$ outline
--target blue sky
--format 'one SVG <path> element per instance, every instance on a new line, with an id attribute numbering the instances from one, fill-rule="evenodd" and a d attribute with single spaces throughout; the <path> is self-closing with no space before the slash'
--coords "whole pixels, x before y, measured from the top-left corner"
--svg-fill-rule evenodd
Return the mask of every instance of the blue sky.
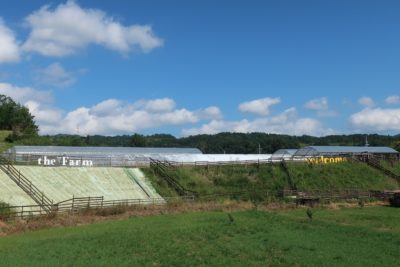
<path id="1" fill-rule="evenodd" d="M 0 2 L 0 93 L 9 95 L 29 108 L 35 117 L 42 134 L 68 133 L 73 134 L 96 134 L 169 133 L 179 136 L 226 131 L 281 133 L 293 135 L 309 134 L 314 135 L 365 133 L 398 134 L 400 130 L 400 1 L 163 1 L 46 1 L 24 1 Z"/>

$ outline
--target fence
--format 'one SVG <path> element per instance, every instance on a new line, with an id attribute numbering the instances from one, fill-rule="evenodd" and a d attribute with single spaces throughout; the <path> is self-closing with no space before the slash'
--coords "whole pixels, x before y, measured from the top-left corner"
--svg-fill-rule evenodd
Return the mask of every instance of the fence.
<path id="1" fill-rule="evenodd" d="M 103 196 L 99 197 L 75 197 L 52 205 L 50 214 L 64 213 L 75 213 L 85 209 L 108 208 L 118 206 L 152 205 L 162 205 L 169 201 L 179 200 L 180 201 L 194 201 L 194 196 L 175 197 L 167 198 L 132 199 L 104 200 Z M 17 218 L 24 219 L 49 214 L 48 212 L 39 205 L 34 205 L 14 206 L 4 205 L 0 207 L 0 219 L 12 220 Z"/>
<path id="2" fill-rule="evenodd" d="M 173 176 L 170 171 L 171 167 L 172 169 L 176 168 L 169 162 L 163 162 L 153 159 L 151 159 L 150 166 L 157 174 L 167 182 L 169 186 L 170 186 L 182 196 L 187 195 L 195 195 L 198 193 L 197 192 L 190 190 L 187 189 L 180 184 Z"/>
<path id="3" fill-rule="evenodd" d="M 45 194 L 41 191 L 27 178 L 18 170 L 12 165 L 10 161 L 0 156 L 0 169 L 5 173 L 23 190 L 39 205 L 40 205 L 43 210 L 50 213 L 50 208 L 53 203 Z"/>
<path id="4" fill-rule="evenodd" d="M 286 199 L 296 202 L 309 199 L 316 199 L 319 201 L 334 201 L 354 199 L 365 199 L 369 198 L 386 199 L 394 194 L 389 191 L 366 191 L 355 189 L 343 189 L 345 190 L 325 191 L 319 191 L 319 190 L 304 192 L 293 190 L 283 190 L 267 191 L 263 190 L 228 192 L 213 194 L 206 194 L 197 196 L 191 195 L 178 197 L 162 198 L 136 199 L 104 200 L 104 197 L 75 197 L 52 205 L 52 209 L 50 214 L 65 213 L 75 213 L 86 209 L 99 208 L 108 208 L 118 206 L 157 205 L 163 205 L 169 202 L 178 201 L 192 202 L 199 201 L 211 201 L 229 197 L 241 200 L 255 200 L 261 198 L 263 199 L 270 198 L 278 200 Z M 11 220 L 18 218 L 24 219 L 49 214 L 39 205 L 17 206 L 10 206 L 0 206 L 0 219 Z"/>

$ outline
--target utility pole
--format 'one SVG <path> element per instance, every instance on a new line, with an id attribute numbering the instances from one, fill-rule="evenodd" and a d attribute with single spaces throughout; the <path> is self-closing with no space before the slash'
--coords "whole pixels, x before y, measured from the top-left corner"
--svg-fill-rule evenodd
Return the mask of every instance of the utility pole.
<path id="1" fill-rule="evenodd" d="M 369 145 L 367 137 L 369 135 L 366 135 L 365 138 L 365 146 L 368 147 Z"/>
<path id="2" fill-rule="evenodd" d="M 261 154 L 261 147 L 259 143 L 258 146 L 258 154 Z"/>

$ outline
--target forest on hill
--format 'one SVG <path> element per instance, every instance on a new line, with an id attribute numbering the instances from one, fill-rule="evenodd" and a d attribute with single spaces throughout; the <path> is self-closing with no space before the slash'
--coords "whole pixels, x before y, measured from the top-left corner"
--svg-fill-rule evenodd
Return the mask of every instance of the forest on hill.
<path id="1" fill-rule="evenodd" d="M 137 147 L 195 147 L 200 149 L 204 153 L 216 154 L 233 153 L 241 153 L 245 154 L 258 153 L 272 153 L 277 150 L 283 148 L 298 148 L 309 145 L 332 145 L 361 146 L 365 144 L 366 134 L 339 135 L 332 135 L 320 137 L 308 136 L 307 135 L 299 136 L 263 133 L 231 133 L 227 132 L 210 135 L 205 134 L 178 138 L 169 134 L 163 134 L 143 135 L 139 134 L 111 136 L 91 135 L 87 136 L 69 135 L 60 134 L 58 135 L 38 135 L 38 127 L 35 123 L 34 118 L 26 107 L 16 102 L 9 97 L 0 94 L 0 130 L 12 131 L 5 141 L 18 145 L 42 145 L 65 146 L 114 146 Z M 388 146 L 400 151 L 400 134 L 395 136 L 374 134 L 368 134 L 368 143 L 372 146 Z"/>

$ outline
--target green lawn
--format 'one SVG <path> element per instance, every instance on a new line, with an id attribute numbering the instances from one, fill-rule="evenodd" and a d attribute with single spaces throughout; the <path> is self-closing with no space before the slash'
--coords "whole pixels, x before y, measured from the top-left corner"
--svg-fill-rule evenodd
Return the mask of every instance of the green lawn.
<path id="1" fill-rule="evenodd" d="M 400 259 L 399 249 L 400 245 L 400 209 L 386 207 L 368 207 L 337 210 L 327 209 L 314 210 L 313 220 L 309 222 L 304 209 L 271 212 L 263 211 L 232 212 L 233 224 L 226 213 L 217 211 L 211 212 L 145 217 L 135 217 L 128 220 L 108 222 L 97 224 L 67 228 L 44 230 L 0 238 L 0 266 L 7 266 L 398 266 Z"/>

